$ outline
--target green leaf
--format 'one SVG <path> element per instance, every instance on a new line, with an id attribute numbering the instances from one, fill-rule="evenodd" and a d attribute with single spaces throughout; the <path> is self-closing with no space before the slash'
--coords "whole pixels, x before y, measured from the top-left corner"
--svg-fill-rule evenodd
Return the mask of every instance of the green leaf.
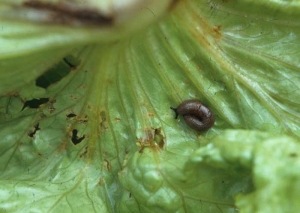
<path id="1" fill-rule="evenodd" d="M 256 212 L 297 212 L 300 208 L 297 201 L 300 195 L 300 183 L 299 179 L 300 173 L 299 169 L 300 164 L 299 155 L 300 146 L 298 141 L 290 137 L 283 135 L 276 135 L 269 133 L 252 131 L 228 130 L 212 139 L 212 142 L 205 147 L 201 148 L 194 153 L 187 165 L 189 171 L 193 168 L 205 163 L 217 168 L 221 168 L 228 171 L 233 171 L 239 178 L 244 170 L 251 172 L 254 189 L 251 193 L 244 195 L 240 194 L 237 198 L 236 204 L 240 211 L 245 213 Z"/>
<path id="2" fill-rule="evenodd" d="M 144 19 L 142 14 L 121 24 L 108 27 L 90 25 L 80 19 L 77 25 L 39 19 L 21 18 L 20 14 L 47 15 L 52 9 L 41 12 L 35 8 L 21 7 L 22 1 L 3 1 L 0 5 L 1 16 L 0 23 L 0 155 L 0 196 L 6 199 L 0 202 L 0 209 L 4 212 L 168 212 L 265 212 L 299 212 L 299 206 L 288 205 L 298 196 L 299 163 L 297 157 L 300 132 L 300 104 L 299 43 L 300 29 L 299 16 L 300 4 L 295 1 L 220 1 L 189 0 L 181 2 L 166 16 L 151 25 L 145 25 L 164 15 L 169 2 L 160 7 L 158 1 L 153 1 L 146 11 L 152 16 Z M 175 114 L 169 107 L 177 107 L 182 101 L 194 98 L 201 100 L 215 114 L 216 124 L 208 131 L 199 133 L 189 128 L 181 116 L 175 121 Z M 274 203 L 272 208 L 265 203 Z M 226 129 L 237 129 L 230 133 Z M 295 187 L 291 188 L 290 183 L 294 183 Z M 275 152 L 275 147 L 282 147 Z"/>

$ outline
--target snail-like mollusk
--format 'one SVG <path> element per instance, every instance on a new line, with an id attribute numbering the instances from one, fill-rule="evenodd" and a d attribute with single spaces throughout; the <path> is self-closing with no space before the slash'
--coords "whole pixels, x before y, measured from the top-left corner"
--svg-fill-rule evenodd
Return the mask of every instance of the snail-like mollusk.
<path id="1" fill-rule="evenodd" d="M 177 119 L 178 115 L 182 115 L 184 119 L 188 126 L 195 130 L 199 131 L 203 131 L 207 130 L 213 126 L 215 121 L 214 115 L 213 114 L 210 109 L 205 106 L 198 100 L 193 99 L 191 100 L 187 100 L 183 102 L 176 108 L 170 107 L 171 109 L 175 111 L 176 114 L 175 119 Z"/>

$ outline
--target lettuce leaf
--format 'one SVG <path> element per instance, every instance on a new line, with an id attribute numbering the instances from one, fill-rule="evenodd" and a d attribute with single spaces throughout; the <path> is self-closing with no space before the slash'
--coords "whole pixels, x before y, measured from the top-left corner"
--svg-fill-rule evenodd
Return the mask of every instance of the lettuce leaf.
<path id="1" fill-rule="evenodd" d="M 204 163 L 216 168 L 232 171 L 236 176 L 240 176 L 247 171 L 251 172 L 253 188 L 251 192 L 245 195 L 240 193 L 237 198 L 236 205 L 241 211 L 246 213 L 255 212 L 297 212 L 300 208 L 297 200 L 300 195 L 300 182 L 299 180 L 300 172 L 297 168 L 300 166 L 299 153 L 300 147 L 299 142 L 293 138 L 281 134 L 279 135 L 256 131 L 226 130 L 221 134 L 213 138 L 211 142 L 206 146 L 195 151 L 187 164 L 188 172 L 193 166 L 198 167 Z"/>
<path id="2" fill-rule="evenodd" d="M 0 174 L 1 194 L 0 210 L 4 212 L 164 212 L 243 212 L 248 213 L 299 212 L 300 208 L 296 201 L 299 196 L 299 180 L 300 94 L 299 90 L 300 78 L 299 68 L 300 4 L 296 1 L 215 0 L 211 1 L 197 0 L 179 1 L 175 7 L 170 1 L 162 6 L 156 0 L 143 7 L 131 7 L 136 15 L 119 24 L 107 26 L 87 23 L 76 16 L 75 21 L 68 24 L 61 22 L 62 18 L 71 18 L 63 16 L 54 1 L 42 1 L 56 5 L 45 9 L 24 6 L 22 0 L 0 2 Z M 209 131 L 199 133 L 189 128 L 181 117 L 177 121 L 171 108 L 190 98 L 198 98 L 215 113 L 216 123 Z M 55 11 L 59 19 L 39 19 Z M 96 11 L 103 15 L 104 5 L 97 5 Z"/>

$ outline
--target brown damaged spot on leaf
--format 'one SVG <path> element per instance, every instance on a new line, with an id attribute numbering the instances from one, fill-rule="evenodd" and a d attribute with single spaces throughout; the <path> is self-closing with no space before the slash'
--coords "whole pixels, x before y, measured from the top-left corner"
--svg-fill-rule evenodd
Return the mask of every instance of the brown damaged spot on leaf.
<path id="1" fill-rule="evenodd" d="M 75 101 L 79 100 L 78 99 L 78 98 L 72 95 L 70 95 L 70 98 L 74 100 Z"/>
<path id="2" fill-rule="evenodd" d="M 179 0 L 175 0 L 171 1 L 171 2 L 168 9 L 169 9 L 169 11 L 173 10 L 178 4 Z"/>
<path id="3" fill-rule="evenodd" d="M 92 9 L 79 8 L 71 7 L 70 4 L 62 3 L 54 4 L 36 1 L 37 0 L 28 0 L 23 3 L 25 7 L 39 10 L 39 12 L 42 10 L 49 13 L 48 20 L 46 21 L 53 22 L 64 24 L 73 24 L 79 21 L 80 22 L 88 24 L 109 26 L 113 25 L 114 20 L 113 17 L 108 17 L 101 14 L 97 11 Z"/>
<path id="4" fill-rule="evenodd" d="M 112 170 L 112 166 L 109 160 L 105 159 L 104 160 L 104 165 L 107 170 L 107 171 L 111 171 Z"/>
<path id="5" fill-rule="evenodd" d="M 50 101 L 50 103 L 48 107 L 49 111 L 49 113 L 53 113 L 54 112 L 56 108 L 55 109 L 54 105 L 56 102 L 55 98 L 54 100 Z"/>
<path id="6" fill-rule="evenodd" d="M 102 130 L 104 131 L 110 128 L 108 126 L 107 123 L 107 116 L 105 111 L 101 111 L 100 114 L 100 121 L 101 119 L 100 124 L 101 131 Z"/>
<path id="7" fill-rule="evenodd" d="M 76 121 L 81 124 L 86 124 L 88 121 L 88 116 L 86 115 L 82 116 L 78 115 L 76 117 Z"/>
<path id="8" fill-rule="evenodd" d="M 88 147 L 87 145 L 84 149 L 84 150 L 80 155 L 79 157 L 81 158 L 86 157 L 86 156 L 88 152 Z"/>
<path id="9" fill-rule="evenodd" d="M 145 138 L 138 138 L 136 143 L 140 148 L 139 152 L 142 153 L 145 148 L 151 148 L 157 151 L 159 151 L 163 149 L 165 144 L 165 138 L 162 133 L 161 128 L 154 128 L 156 129 L 150 128 L 152 129 L 146 129 L 145 132 Z"/>
<path id="10" fill-rule="evenodd" d="M 98 182 L 99 185 L 104 185 L 105 183 L 105 182 L 104 178 L 100 178 Z"/>
<path id="11" fill-rule="evenodd" d="M 161 131 L 161 128 L 157 128 L 159 129 L 155 129 L 155 132 L 154 139 L 160 148 L 163 149 L 165 144 L 165 139 Z"/>
<path id="12" fill-rule="evenodd" d="M 58 153 L 61 153 L 67 150 L 68 145 L 66 140 L 63 140 L 58 147 L 57 150 Z"/>
<path id="13" fill-rule="evenodd" d="M 152 112 L 150 112 L 147 114 L 149 118 L 151 118 L 155 116 Z"/>
<path id="14" fill-rule="evenodd" d="M 190 18 L 189 22 L 184 21 L 183 20 L 182 25 L 186 27 L 187 30 L 193 38 L 195 40 L 204 48 L 208 50 L 210 50 L 215 49 L 218 44 L 222 38 L 222 34 L 221 33 L 222 26 L 220 25 L 212 25 L 209 23 L 195 11 L 191 10 L 190 14 Z"/>
<path id="15" fill-rule="evenodd" d="M 70 112 L 66 114 L 66 119 L 70 121 L 73 121 L 80 124 L 87 124 L 89 120 L 87 115 L 76 114 L 72 111 L 70 111 Z"/>
<path id="16" fill-rule="evenodd" d="M 222 38 L 222 36 L 221 32 L 222 26 L 220 25 L 216 26 L 213 26 L 213 33 L 216 39 L 218 39 L 218 40 Z"/>

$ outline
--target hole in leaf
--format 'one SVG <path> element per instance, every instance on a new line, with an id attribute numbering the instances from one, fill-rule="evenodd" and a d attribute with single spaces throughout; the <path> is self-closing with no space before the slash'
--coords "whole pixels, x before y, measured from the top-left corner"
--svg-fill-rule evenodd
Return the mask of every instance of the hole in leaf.
<path id="1" fill-rule="evenodd" d="M 73 113 L 69 113 L 71 114 L 66 115 L 66 117 L 71 118 L 78 116 L 77 115 Z"/>
<path id="2" fill-rule="evenodd" d="M 39 99 L 33 99 L 25 102 L 22 109 L 23 110 L 27 107 L 34 109 L 36 109 L 40 107 L 40 105 L 47 103 L 49 100 L 49 98 L 41 98 Z"/>
<path id="3" fill-rule="evenodd" d="M 75 128 L 72 132 L 72 138 L 71 139 L 73 144 L 76 145 L 80 143 L 85 137 L 85 135 L 81 136 L 83 137 L 78 137 L 77 134 L 78 134 L 78 130 L 76 129 Z"/>
<path id="4" fill-rule="evenodd" d="M 36 86 L 41 87 L 45 89 L 51 85 L 59 81 L 70 73 L 71 69 L 71 68 L 63 59 L 61 62 L 57 64 L 49 70 L 44 73 L 43 75 L 39 76 L 36 80 Z"/>
<path id="5" fill-rule="evenodd" d="M 161 128 L 156 128 L 154 131 L 154 140 L 158 145 L 161 149 L 163 149 L 165 144 L 165 140 L 163 135 L 161 131 Z"/>
<path id="6" fill-rule="evenodd" d="M 28 135 L 28 136 L 32 138 L 33 136 L 34 138 L 34 136 L 39 129 L 40 131 L 39 124 L 38 122 L 34 127 L 35 129 L 34 130 L 29 132 Z"/>

